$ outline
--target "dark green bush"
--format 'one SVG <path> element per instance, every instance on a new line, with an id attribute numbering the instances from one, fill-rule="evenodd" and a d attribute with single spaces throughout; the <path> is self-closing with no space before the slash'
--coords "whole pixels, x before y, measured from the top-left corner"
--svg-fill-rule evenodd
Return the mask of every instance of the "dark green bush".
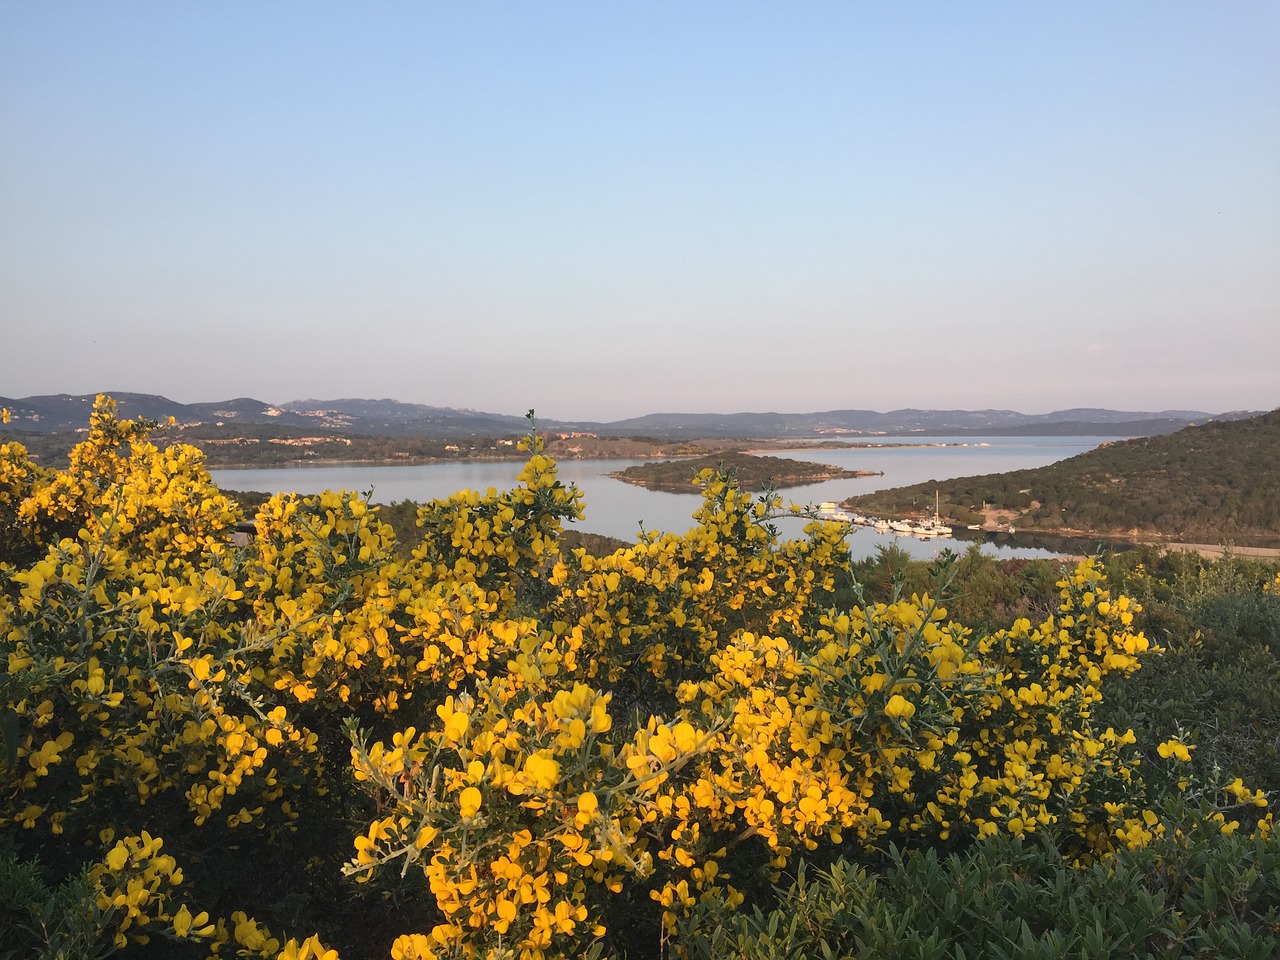
<path id="1" fill-rule="evenodd" d="M 116 953 L 112 943 L 112 914 L 97 907 L 93 885 L 83 872 L 52 887 L 38 864 L 20 859 L 12 850 L 0 848 L 0 960 L 93 960 Z"/>
<path id="2" fill-rule="evenodd" d="M 1068 867 L 1051 844 L 1002 838 L 941 859 L 933 850 L 906 855 L 891 850 L 889 867 L 877 874 L 842 860 L 815 876 L 801 868 L 792 884 L 779 890 L 777 907 L 745 913 L 708 913 L 693 919 L 687 934 L 697 957 L 769 960 L 776 958 L 918 958 L 924 960 L 963 960 L 967 958 L 1161 958 L 1235 957 L 1262 960 L 1280 955 L 1280 845 L 1276 841 L 1221 835 L 1209 824 L 1082 870 Z"/>
<path id="3" fill-rule="evenodd" d="M 1144 608 L 1137 621 L 1149 638 L 1164 649 L 1164 654 L 1147 658 L 1142 669 L 1125 683 L 1112 685 L 1098 714 L 1110 725 L 1133 728 L 1140 743 L 1154 745 L 1182 730 L 1196 745 L 1192 766 L 1205 779 L 1241 778 L 1252 787 L 1280 793 L 1280 594 L 1263 587 L 1274 580 L 1276 564 L 1230 556 L 1211 561 L 1189 553 L 1146 551 L 1108 559 L 1108 570 L 1116 586 L 1139 601 Z"/>

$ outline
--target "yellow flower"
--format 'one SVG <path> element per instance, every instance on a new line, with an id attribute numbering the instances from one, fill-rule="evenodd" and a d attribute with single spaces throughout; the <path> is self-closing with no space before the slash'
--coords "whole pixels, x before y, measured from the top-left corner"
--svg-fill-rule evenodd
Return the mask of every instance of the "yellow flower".
<path id="1" fill-rule="evenodd" d="M 172 919 L 173 928 L 177 936 L 184 939 L 193 932 L 195 936 L 206 937 L 212 933 L 214 928 L 209 923 L 209 918 L 207 913 L 203 911 L 193 917 L 186 904 L 183 904 Z"/>
<path id="2" fill-rule="evenodd" d="M 475 786 L 464 788 L 459 797 L 460 814 L 464 819 L 472 817 L 479 811 L 482 801 L 482 796 L 480 791 Z"/>
<path id="3" fill-rule="evenodd" d="M 123 841 L 119 841 L 107 855 L 106 859 L 106 863 L 109 869 L 113 871 L 119 871 L 125 866 L 129 858 L 129 853 L 127 848 Z"/>
<path id="4" fill-rule="evenodd" d="M 894 694 L 890 699 L 886 705 L 885 710 L 886 715 L 898 719 L 906 720 L 911 718 L 916 711 L 915 705 L 899 694 Z"/>
<path id="5" fill-rule="evenodd" d="M 526 760 L 523 771 L 535 785 L 545 790 L 549 790 L 553 788 L 559 779 L 560 763 L 541 752 L 531 756 Z"/>
<path id="6" fill-rule="evenodd" d="M 469 722 L 469 715 L 463 710 L 455 710 L 454 697 L 448 696 L 444 703 L 437 707 L 436 713 L 444 722 L 443 737 L 446 743 L 458 743 L 464 735 Z"/>
<path id="7" fill-rule="evenodd" d="M 1176 740 L 1169 740 L 1158 744 L 1157 751 L 1161 758 L 1166 759 L 1174 758 L 1182 762 L 1189 762 L 1191 759 L 1190 750 L 1194 747 L 1190 747 Z"/>

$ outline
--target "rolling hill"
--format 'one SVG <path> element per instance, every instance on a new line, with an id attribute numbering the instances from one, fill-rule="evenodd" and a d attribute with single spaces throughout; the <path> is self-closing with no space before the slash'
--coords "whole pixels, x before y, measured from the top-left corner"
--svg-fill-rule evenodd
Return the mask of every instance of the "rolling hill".
<path id="1" fill-rule="evenodd" d="M 1030 532 L 1257 546 L 1280 546 L 1280 409 L 1262 415 L 1237 421 L 1213 421 L 1169 434 L 1114 442 L 1044 468 L 926 483 L 854 498 L 847 505 L 858 511 L 908 517 L 912 500 L 933 502 L 936 489 L 945 515 L 966 524 L 1003 516 L 1021 532 Z"/>

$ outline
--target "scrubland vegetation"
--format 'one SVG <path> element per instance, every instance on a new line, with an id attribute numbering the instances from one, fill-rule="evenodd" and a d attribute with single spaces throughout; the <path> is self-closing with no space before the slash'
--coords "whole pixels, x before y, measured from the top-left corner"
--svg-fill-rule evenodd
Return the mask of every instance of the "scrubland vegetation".
<path id="1" fill-rule="evenodd" d="M 351 492 L 266 498 L 247 545 L 232 540 L 243 509 L 214 487 L 195 448 L 158 445 L 147 422 L 120 421 L 104 400 L 64 471 L 42 469 L 13 441 L 0 451 L 0 957 L 396 957 L 1271 957 L 1280 952 L 1280 861 L 1267 794 L 1278 786 L 1280 579 L 1274 565 L 1145 551 L 1084 561 L 998 563 L 973 551 L 926 567 L 893 550 L 853 563 L 837 526 L 814 521 L 799 540 L 782 542 L 769 521 L 777 502 L 747 495 L 733 478 L 704 470 L 702 503 L 687 534 L 653 534 L 615 551 L 564 548 L 562 527 L 581 507 L 532 433 L 514 490 L 376 509 Z M 412 543 L 396 534 L 413 515 Z"/>
<path id="2" fill-rule="evenodd" d="M 867 475 L 826 464 L 799 460 L 727 451 L 689 460 L 653 462 L 634 465 L 612 474 L 615 478 L 652 489 L 686 493 L 704 470 L 733 475 L 740 489 L 754 491 L 814 483 L 832 479 Z"/>

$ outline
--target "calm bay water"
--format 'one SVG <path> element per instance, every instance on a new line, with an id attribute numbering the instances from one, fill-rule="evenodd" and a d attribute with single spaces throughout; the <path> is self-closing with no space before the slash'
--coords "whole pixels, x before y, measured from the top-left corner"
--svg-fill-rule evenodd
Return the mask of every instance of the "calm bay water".
<path id="1" fill-rule="evenodd" d="M 813 504 L 905 485 L 1043 466 L 1090 450 L 1111 438 L 1087 437 L 891 438 L 875 438 L 876 447 L 852 449 L 816 448 L 784 452 L 770 451 L 771 455 L 833 464 L 850 470 L 883 471 L 883 476 L 836 480 L 782 490 L 785 503 Z M 211 471 L 224 489 L 311 494 L 334 488 L 371 492 L 374 503 L 442 498 L 462 489 L 505 489 L 514 485 L 521 462 L 468 462 L 381 466 L 353 465 Z M 642 524 L 645 530 L 686 531 L 700 500 L 696 492 L 677 494 L 649 490 L 613 479 L 609 474 L 644 460 L 583 460 L 559 462 L 559 476 L 565 483 L 574 483 L 584 494 L 585 518 L 574 528 L 633 541 Z M 857 527 L 848 538 L 855 558 L 873 554 L 878 547 L 894 543 L 918 558 L 931 558 L 949 546 L 960 551 L 968 545 L 952 540 L 925 541 Z M 1000 556 L 1051 556 L 1051 552 L 1018 545 L 1009 538 L 983 544 L 984 550 Z M 778 525 L 784 536 L 798 536 L 803 522 L 785 518 Z M 926 446 L 894 447 L 902 442 Z"/>

